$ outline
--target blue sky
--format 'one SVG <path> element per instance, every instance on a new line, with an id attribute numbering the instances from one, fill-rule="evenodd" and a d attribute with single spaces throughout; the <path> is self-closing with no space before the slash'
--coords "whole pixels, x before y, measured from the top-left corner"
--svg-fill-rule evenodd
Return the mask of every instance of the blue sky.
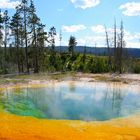
<path id="1" fill-rule="evenodd" d="M 58 34 L 56 38 L 56 45 L 59 45 L 59 33 L 61 29 L 63 37 L 62 41 L 62 45 L 67 45 L 70 35 L 74 35 L 77 39 L 78 45 L 82 45 L 93 46 L 97 43 L 97 47 L 106 46 L 105 39 L 104 26 L 105 24 L 107 28 L 111 39 L 112 30 L 114 22 L 114 18 L 116 18 L 118 30 L 120 25 L 120 21 L 123 20 L 124 24 L 125 32 L 125 40 L 127 45 L 125 46 L 130 47 L 135 47 L 140 48 L 140 0 L 34 0 L 34 2 L 36 6 L 37 12 L 41 19 L 44 24 L 46 24 L 46 30 L 48 30 L 51 26 L 55 26 Z M 3 9 L 7 8 L 11 14 L 13 13 L 14 9 L 13 9 L 16 4 L 20 2 L 20 0 L 0 0 L 0 8 Z"/>

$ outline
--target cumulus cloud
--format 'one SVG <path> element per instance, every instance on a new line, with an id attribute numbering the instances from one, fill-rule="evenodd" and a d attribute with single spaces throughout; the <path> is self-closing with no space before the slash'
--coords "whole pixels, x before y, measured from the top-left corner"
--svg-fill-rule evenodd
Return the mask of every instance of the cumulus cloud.
<path id="1" fill-rule="evenodd" d="M 96 33 L 101 33 L 105 32 L 105 27 L 102 25 L 95 25 L 97 26 L 93 26 L 92 25 L 91 30 Z"/>
<path id="2" fill-rule="evenodd" d="M 139 41 L 140 37 L 140 33 L 130 33 L 129 31 L 125 30 L 124 29 L 125 39 L 126 40 L 130 41 L 135 40 Z"/>
<path id="3" fill-rule="evenodd" d="M 73 33 L 76 32 L 83 30 L 87 29 L 86 28 L 86 26 L 79 24 L 81 25 L 75 25 L 67 26 L 63 25 L 62 27 L 62 31 L 65 32 Z"/>
<path id="4" fill-rule="evenodd" d="M 127 45 L 127 47 L 132 48 L 140 48 L 140 42 L 136 41 L 138 42 L 129 42 L 128 40 Z"/>
<path id="5" fill-rule="evenodd" d="M 95 34 L 94 35 L 81 37 L 79 38 L 77 38 L 78 45 L 85 46 L 83 45 L 90 46 L 95 46 L 96 43 L 96 47 L 102 47 L 106 46 L 106 39 L 105 34 L 98 34 L 100 35 Z M 138 33 L 132 33 L 128 35 L 125 34 L 124 39 L 126 42 L 126 47 L 129 48 L 140 48 L 140 42 L 138 37 Z M 109 38 L 112 39 L 113 39 L 111 34 L 110 36 L 109 34 Z"/>
<path id="6" fill-rule="evenodd" d="M 101 33 L 105 34 L 105 26 L 101 25 L 95 25 L 91 27 L 91 29 L 94 33 L 101 34 Z M 114 28 L 107 28 L 108 35 L 109 34 L 111 34 L 111 36 L 114 32 Z M 116 32 L 120 32 L 120 29 L 119 28 L 115 29 L 118 31 Z"/>
<path id="7" fill-rule="evenodd" d="M 124 15 L 129 16 L 140 16 L 140 2 L 129 2 L 125 4 L 124 4 L 119 7 L 121 10 L 125 10 L 123 12 Z"/>
<path id="8" fill-rule="evenodd" d="M 1 9 L 5 8 L 9 9 L 13 9 L 21 2 L 17 1 L 5 0 L 4 0 L 0 0 L 0 7 Z"/>
<path id="9" fill-rule="evenodd" d="M 85 46 L 83 45 L 90 46 L 95 46 L 95 43 L 97 47 L 102 47 L 106 46 L 106 42 L 105 29 L 104 25 L 99 25 L 87 26 L 80 24 L 81 25 L 64 26 L 62 27 L 62 31 L 65 32 L 72 34 L 70 33 L 76 32 L 76 37 L 78 45 Z M 125 29 L 124 30 L 124 39 L 126 42 L 126 47 L 136 48 L 140 48 L 140 33 L 136 32 L 131 32 Z M 110 28 L 107 28 L 108 33 L 110 40 L 114 41 L 113 40 L 114 32 L 114 28 L 108 27 Z M 83 36 L 81 36 L 78 32 L 82 30 L 87 30 L 85 31 L 90 33 L 89 34 L 87 33 Z M 63 40 L 62 44 L 67 46 L 68 42 L 67 40 Z M 118 25 L 117 29 L 117 33 L 121 32 L 120 31 L 120 27 Z M 91 31 L 93 32 L 89 32 L 89 28 Z M 57 42 L 59 43 L 59 39 Z"/>
<path id="10" fill-rule="evenodd" d="M 58 32 L 55 37 L 55 44 L 56 46 L 60 46 L 60 36 Z M 62 37 L 61 44 L 62 45 L 67 46 L 68 45 L 68 41 L 63 39 Z M 50 45 L 47 41 L 45 42 L 46 46 Z"/>
<path id="11" fill-rule="evenodd" d="M 85 9 L 89 8 L 94 7 L 100 4 L 100 0 L 71 0 L 72 4 L 73 3 L 76 8 L 80 8 Z"/>
<path id="12" fill-rule="evenodd" d="M 124 39 L 126 42 L 126 47 L 135 48 L 140 48 L 140 33 L 132 33 L 126 30 L 124 30 L 124 36 L 125 34 Z"/>
<path id="13" fill-rule="evenodd" d="M 96 43 L 97 45 L 97 47 L 104 47 L 106 43 L 105 30 L 104 26 L 102 25 L 95 25 L 90 27 L 93 32 L 93 35 L 89 36 L 85 36 L 78 39 L 77 38 L 78 45 L 84 45 L 91 46 L 95 46 Z M 129 31 L 124 29 L 124 39 L 126 42 L 126 47 L 136 48 L 140 48 L 140 33 L 134 32 L 136 33 L 133 33 Z M 114 29 L 112 28 L 107 28 L 108 33 L 109 37 L 112 40 L 113 39 Z M 118 27 L 117 30 L 118 34 L 120 31 L 120 30 Z"/>

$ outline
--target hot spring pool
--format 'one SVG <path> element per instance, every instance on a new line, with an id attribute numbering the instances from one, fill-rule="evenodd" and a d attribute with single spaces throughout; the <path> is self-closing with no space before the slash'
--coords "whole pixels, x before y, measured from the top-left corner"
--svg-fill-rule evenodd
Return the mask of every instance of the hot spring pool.
<path id="1" fill-rule="evenodd" d="M 72 120 L 84 120 L 88 121 L 93 120 L 101 121 L 108 120 L 114 118 L 126 116 L 139 112 L 140 112 L 140 86 L 136 85 L 127 85 L 119 83 L 113 83 L 91 82 L 78 82 L 62 81 L 64 82 L 55 83 L 53 82 L 44 88 L 28 88 L 28 86 L 25 88 L 15 88 L 17 89 L 8 88 L 2 92 L 0 92 L 0 109 L 13 114 L 24 116 L 33 116 L 39 118 L 55 119 Z"/>

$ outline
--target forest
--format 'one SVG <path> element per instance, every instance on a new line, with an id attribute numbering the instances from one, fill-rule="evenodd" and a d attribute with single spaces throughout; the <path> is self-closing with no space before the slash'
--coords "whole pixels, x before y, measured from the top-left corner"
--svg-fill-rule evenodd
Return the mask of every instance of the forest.
<path id="1" fill-rule="evenodd" d="M 124 30 L 123 21 L 121 21 L 119 31 L 117 30 L 116 25 L 116 21 L 114 21 L 114 34 L 111 40 L 109 37 L 107 29 L 105 26 L 105 32 L 106 40 L 105 40 L 108 52 L 108 56 L 101 56 L 89 54 L 86 51 L 86 46 L 84 46 L 84 53 L 78 53 L 74 50 L 77 45 L 77 40 L 75 36 L 70 36 L 68 43 L 68 52 L 61 52 L 61 46 L 55 46 L 55 36 L 57 35 L 56 28 L 52 26 L 49 31 L 46 31 L 45 28 L 46 25 L 41 22 L 41 20 L 36 13 L 36 8 L 34 4 L 33 0 L 29 1 L 27 0 L 23 0 L 16 8 L 15 14 L 11 18 L 8 13 L 8 10 L 0 11 L 0 74 L 13 74 L 15 73 L 20 74 L 27 73 L 25 74 L 44 72 L 65 72 L 70 71 L 90 73 L 105 73 L 110 72 L 115 73 L 113 72 L 122 73 L 126 72 L 135 73 L 140 73 L 140 58 L 132 58 L 128 56 L 126 45 L 124 38 L 125 34 L 124 35 Z M 60 47 L 60 51 L 56 51 L 56 47 Z M 60 43 L 63 37 L 60 34 Z M 111 54 L 110 48 L 114 50 Z"/>

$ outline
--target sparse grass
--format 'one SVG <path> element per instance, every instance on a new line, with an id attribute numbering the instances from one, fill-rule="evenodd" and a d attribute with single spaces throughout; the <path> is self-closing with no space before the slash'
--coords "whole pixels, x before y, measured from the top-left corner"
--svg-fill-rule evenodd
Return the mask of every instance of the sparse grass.
<path id="1" fill-rule="evenodd" d="M 56 80 L 63 79 L 69 77 L 73 77 L 77 74 L 74 72 L 66 72 L 68 73 L 57 74 L 53 74 L 48 76 L 48 78 Z"/>
<path id="2" fill-rule="evenodd" d="M 9 76 L 4 77 L 4 76 L 0 78 L 0 85 L 7 84 L 11 84 L 9 83 L 15 84 L 22 83 L 26 83 L 32 80 L 49 80 L 54 79 L 52 80 L 57 80 L 61 79 L 60 80 L 64 79 L 68 77 L 74 77 L 75 75 L 75 73 L 73 72 L 69 72 L 65 73 L 42 73 L 38 74 L 22 75 L 17 75 L 10 77 L 12 76 L 8 77 Z"/>
<path id="3" fill-rule="evenodd" d="M 14 77 L 14 79 L 21 80 L 44 80 L 55 79 L 53 80 L 57 79 L 55 80 L 59 79 L 62 79 L 66 77 L 71 76 L 71 77 L 75 75 L 75 72 L 71 72 L 61 73 L 57 72 L 59 73 L 42 73 L 38 74 L 24 75 L 18 75 Z"/>
<path id="4" fill-rule="evenodd" d="M 23 83 L 27 82 L 23 79 L 19 79 L 9 78 L 4 78 L 0 79 L 0 85 L 13 83 L 14 84 Z"/>
<path id="5" fill-rule="evenodd" d="M 38 74 L 22 75 L 17 75 L 10 77 L 12 76 L 8 77 L 7 75 L 5 79 L 5 76 L 1 77 L 0 80 L 0 85 L 4 85 L 13 84 L 23 83 L 24 84 L 29 82 L 33 80 L 47 81 L 52 80 L 56 80 L 60 81 L 69 79 L 74 80 L 79 80 L 79 78 L 87 78 L 94 79 L 90 81 L 97 81 L 114 82 L 122 82 L 126 84 L 127 84 L 134 81 L 133 79 L 122 78 L 120 75 L 106 74 L 98 74 L 82 73 L 70 72 L 66 72 L 64 73 L 42 73 Z"/>
<path id="6" fill-rule="evenodd" d="M 100 75 L 96 76 L 95 77 L 94 76 L 95 80 L 102 81 L 109 81 L 109 78 L 106 76 L 100 76 L 102 75 L 98 76 Z"/>
<path id="7" fill-rule="evenodd" d="M 113 78 L 108 81 L 115 82 L 122 82 L 122 79 L 117 77 L 118 78 Z"/>

